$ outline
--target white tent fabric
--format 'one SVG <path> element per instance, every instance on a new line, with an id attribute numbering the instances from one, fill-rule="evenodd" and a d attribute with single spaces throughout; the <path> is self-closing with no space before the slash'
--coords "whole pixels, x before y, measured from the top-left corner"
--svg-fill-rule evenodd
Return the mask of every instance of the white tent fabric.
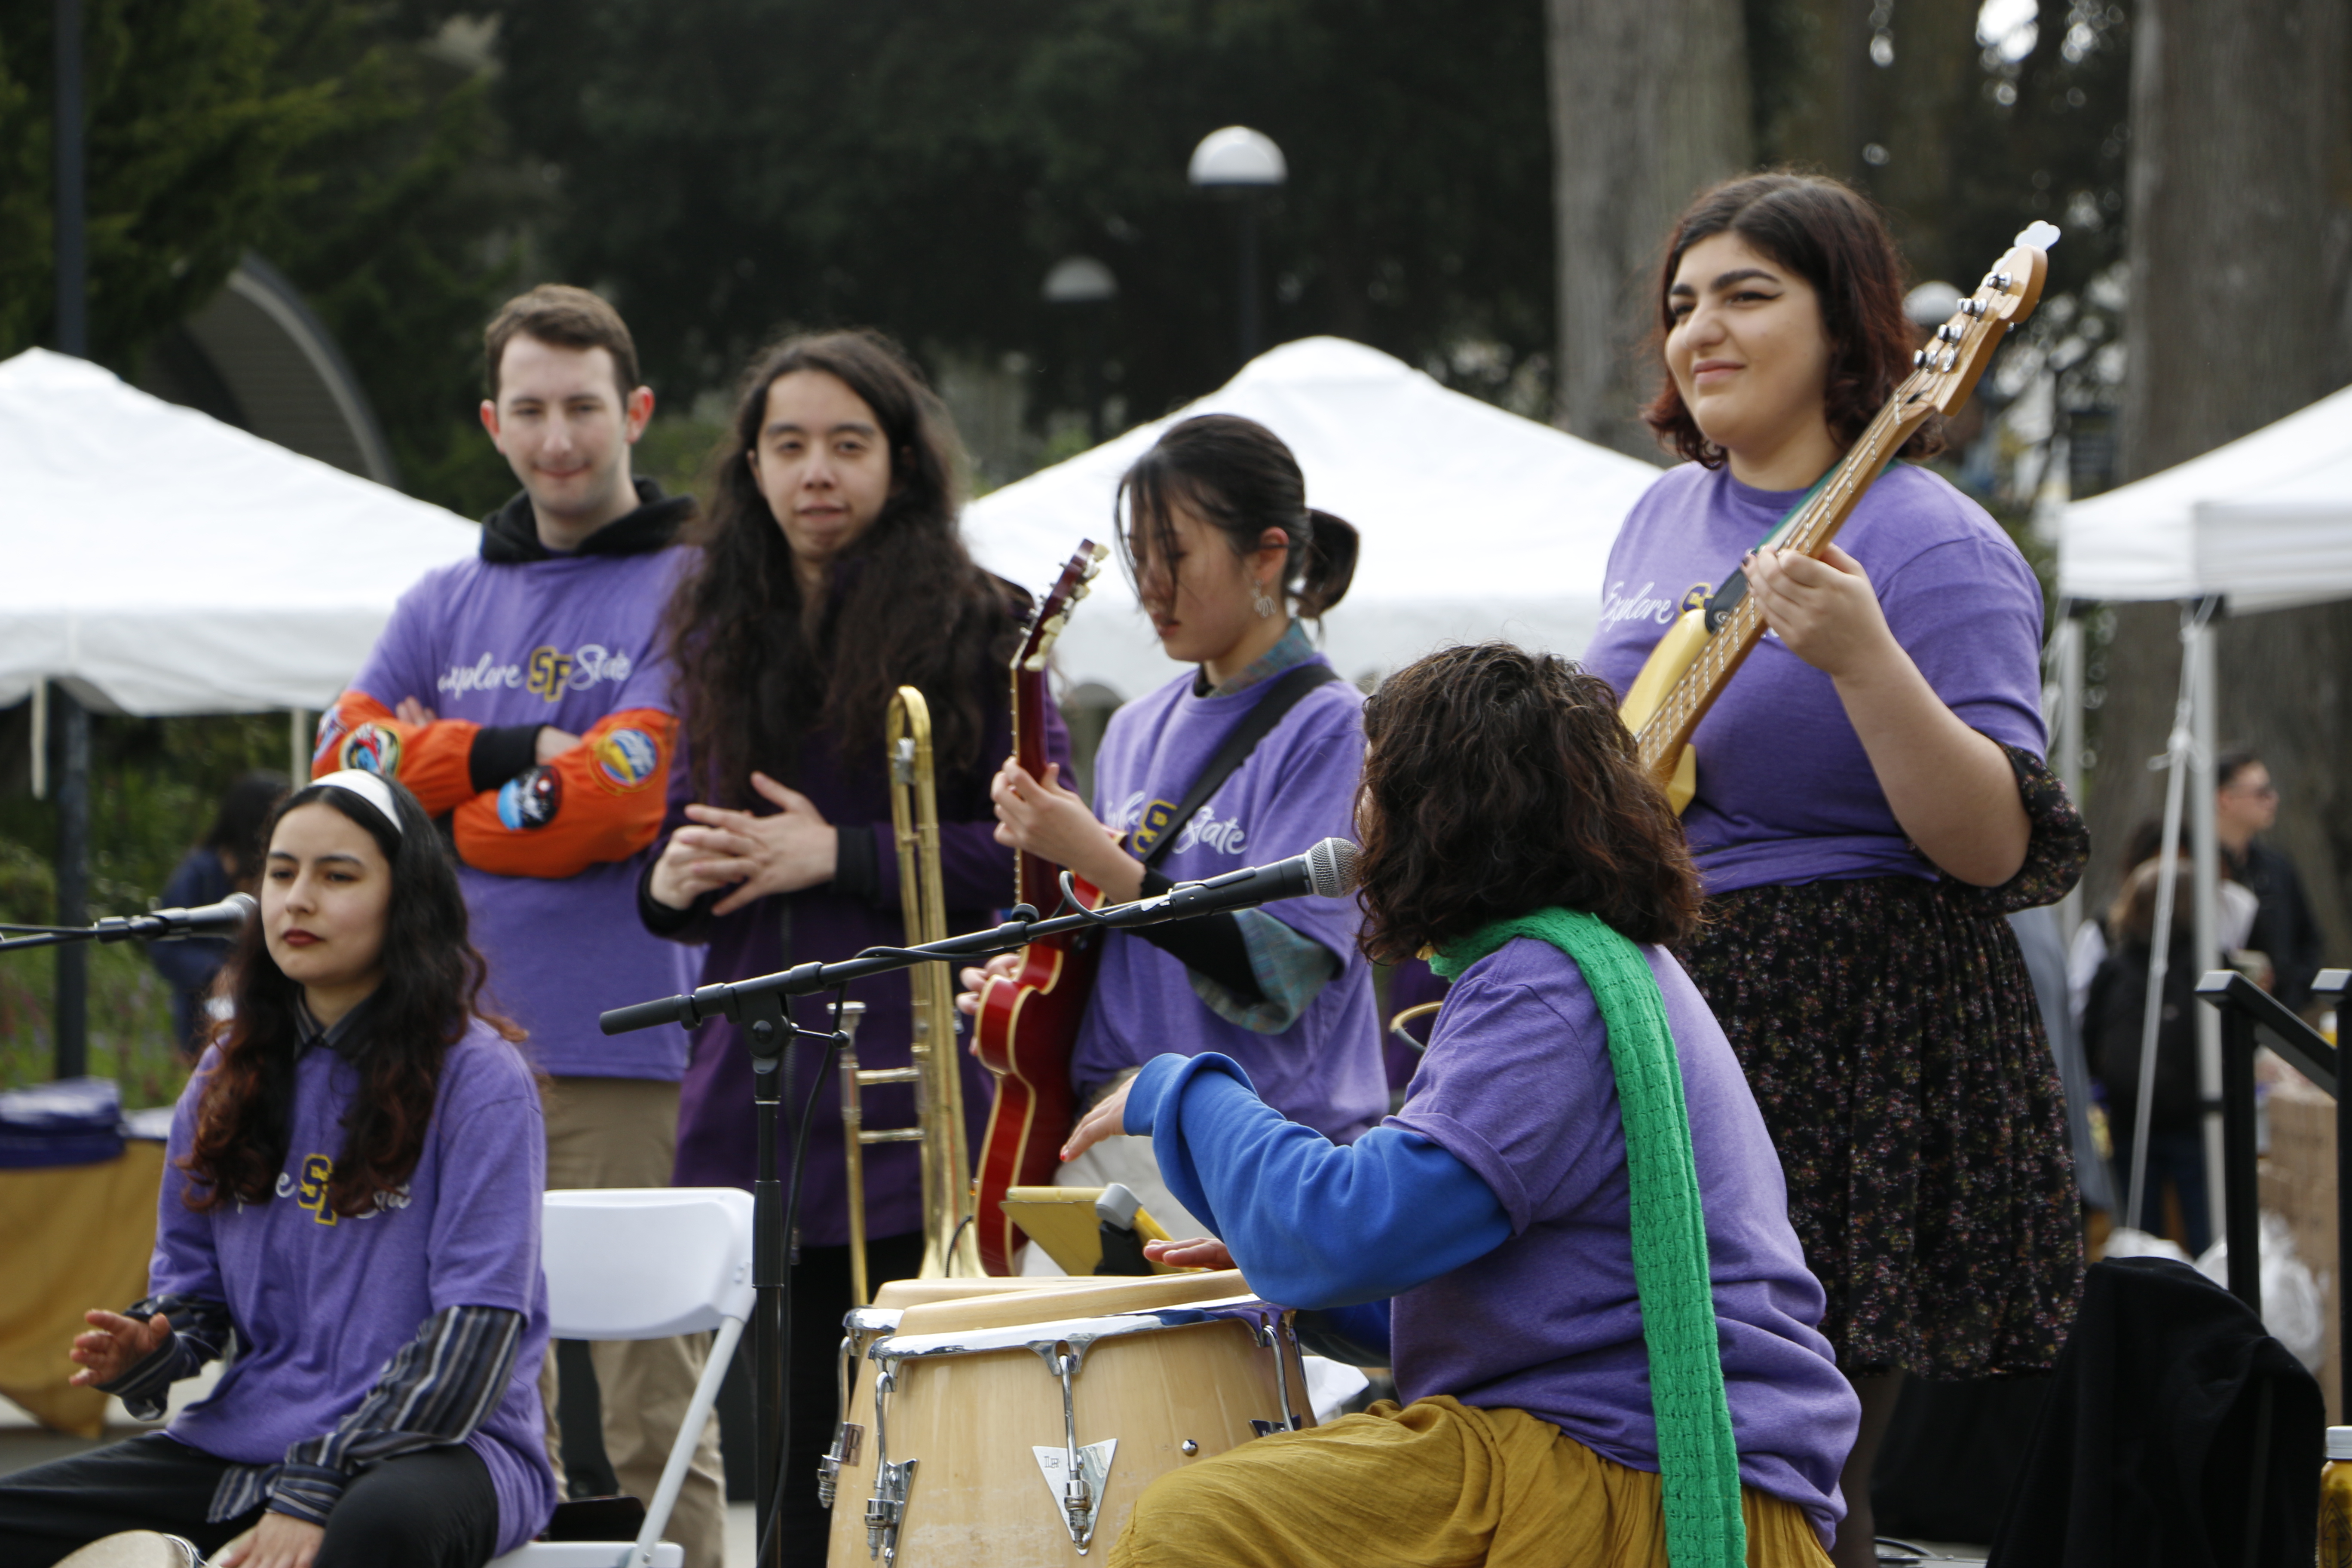
<path id="1" fill-rule="evenodd" d="M 2226 595 L 2232 612 L 2284 607 L 2352 595 L 2352 388 L 2347 388 L 2262 429 L 2169 469 L 2067 507 L 2062 525 L 2059 575 L 2062 595 L 2085 600 L 2146 601 Z"/>
<path id="2" fill-rule="evenodd" d="M 40 679 L 68 680 L 81 697 L 141 715 L 324 708 L 358 667 L 383 626 L 396 598 L 425 571 L 476 551 L 479 530 L 454 514 L 146 395 L 89 362 L 33 349 L 0 363 L 0 705 L 20 701 Z"/>
<path id="3" fill-rule="evenodd" d="M 1223 388 L 1167 417 L 973 501 L 962 519 L 967 541 L 982 565 L 1036 592 L 1048 584 L 1082 537 L 1109 544 L 1118 479 L 1177 419 L 1213 411 L 1246 416 L 1269 426 L 1300 460 L 1310 505 L 1349 520 L 1362 534 L 1360 564 L 1346 601 L 1325 620 L 1326 647 L 1343 676 L 1384 673 L 1448 642 L 1503 637 L 1570 656 L 1580 654 L 1597 624 L 1607 553 L 1623 515 L 1659 474 L 1658 468 L 1444 388 L 1429 376 L 1376 350 L 1336 338 L 1307 338 L 1258 357 Z M 1066 681 L 1099 683 L 1129 699 L 1165 682 L 1176 673 L 1115 565 L 1097 579 L 1095 595 L 1073 615 L 1055 651 Z"/>

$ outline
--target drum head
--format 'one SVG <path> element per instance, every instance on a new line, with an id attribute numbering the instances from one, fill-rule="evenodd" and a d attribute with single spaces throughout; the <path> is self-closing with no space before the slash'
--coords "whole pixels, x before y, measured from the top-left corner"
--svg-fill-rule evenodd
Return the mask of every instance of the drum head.
<path id="1" fill-rule="evenodd" d="M 149 1531 L 130 1531 L 105 1537 L 82 1548 L 58 1562 L 56 1568 L 198 1568 L 200 1555 L 194 1544 L 179 1537 Z"/>

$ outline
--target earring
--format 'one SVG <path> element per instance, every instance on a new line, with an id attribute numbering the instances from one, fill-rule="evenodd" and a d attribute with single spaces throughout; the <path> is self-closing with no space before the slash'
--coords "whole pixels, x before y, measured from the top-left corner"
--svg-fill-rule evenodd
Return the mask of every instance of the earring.
<path id="1" fill-rule="evenodd" d="M 1269 596 L 1263 584 L 1254 584 L 1252 606 L 1258 618 L 1270 618 L 1278 607 L 1275 600 Z"/>

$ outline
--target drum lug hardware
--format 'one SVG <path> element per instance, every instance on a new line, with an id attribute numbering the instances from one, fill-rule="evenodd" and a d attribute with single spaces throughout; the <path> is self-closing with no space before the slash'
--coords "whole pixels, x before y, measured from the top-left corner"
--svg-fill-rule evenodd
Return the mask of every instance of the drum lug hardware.
<path id="1" fill-rule="evenodd" d="M 896 1390 L 897 1362 L 883 1359 L 875 1384 L 877 1446 L 876 1488 L 865 1510 L 870 1559 L 878 1559 L 886 1564 L 895 1564 L 898 1536 L 918 1461 L 912 1458 L 898 1463 L 887 1458 L 887 1399 Z"/>
<path id="2" fill-rule="evenodd" d="M 863 1426 L 853 1423 L 838 1422 L 834 1444 L 830 1451 L 820 1459 L 818 1487 L 821 1504 L 828 1510 L 834 1506 L 837 1493 L 839 1473 L 843 1468 L 856 1466 L 860 1457 L 862 1447 Z"/>
<path id="3" fill-rule="evenodd" d="M 1286 1429 L 1282 1424 L 1265 1419 L 1253 1418 L 1250 1422 L 1255 1436 L 1260 1437 L 1265 1436 Z"/>
<path id="4" fill-rule="evenodd" d="M 1287 1317 L 1276 1317 L 1252 1326 L 1251 1331 L 1260 1346 L 1274 1352 L 1278 1396 L 1281 1402 L 1283 1419 L 1279 1424 L 1252 1421 L 1258 1436 L 1265 1436 L 1269 1431 L 1297 1431 L 1304 1426 L 1293 1400 L 1288 1373 L 1288 1363 L 1285 1352 L 1285 1342 L 1289 1336 Z"/>
<path id="5" fill-rule="evenodd" d="M 1186 1457 L 1197 1456 L 1199 1446 L 1195 1440 L 1189 1438 L 1184 1438 L 1180 1445 L 1180 1451 Z"/>
<path id="6" fill-rule="evenodd" d="M 1054 1496 L 1074 1545 L 1080 1555 L 1087 1554 L 1098 1508 L 1117 1447 L 1117 1438 L 1081 1447 L 1076 1439 L 1071 1383 L 1081 1363 L 1081 1354 L 1068 1349 L 1038 1347 L 1060 1383 L 1065 1417 L 1065 1443 L 1060 1446 L 1034 1446 L 1033 1450 L 1050 1493 Z"/>

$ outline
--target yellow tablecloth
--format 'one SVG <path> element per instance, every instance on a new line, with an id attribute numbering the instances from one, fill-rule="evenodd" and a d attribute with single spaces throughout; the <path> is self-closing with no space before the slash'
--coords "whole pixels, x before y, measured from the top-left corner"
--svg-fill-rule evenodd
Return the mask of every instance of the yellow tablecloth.
<path id="1" fill-rule="evenodd" d="M 118 1310 L 145 1295 L 164 1153 L 163 1142 L 135 1141 L 118 1160 L 93 1164 L 0 1172 L 0 1392 L 53 1429 L 93 1438 L 102 1434 L 107 1396 L 68 1384 L 75 1367 L 67 1355 L 86 1310 L 97 1306 Z"/>

